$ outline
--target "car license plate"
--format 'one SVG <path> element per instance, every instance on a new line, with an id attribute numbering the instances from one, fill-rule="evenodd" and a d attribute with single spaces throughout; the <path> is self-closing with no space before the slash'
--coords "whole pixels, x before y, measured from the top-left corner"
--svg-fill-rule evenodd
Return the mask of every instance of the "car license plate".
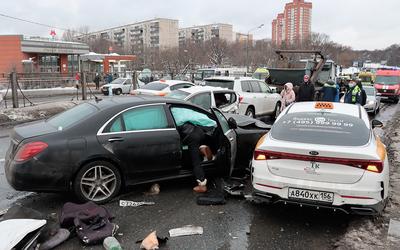
<path id="1" fill-rule="evenodd" d="M 288 193 L 288 198 L 291 199 L 297 199 L 306 200 L 317 201 L 322 202 L 333 203 L 334 195 L 332 192 L 317 191 L 301 189 L 291 188 L 289 188 Z"/>

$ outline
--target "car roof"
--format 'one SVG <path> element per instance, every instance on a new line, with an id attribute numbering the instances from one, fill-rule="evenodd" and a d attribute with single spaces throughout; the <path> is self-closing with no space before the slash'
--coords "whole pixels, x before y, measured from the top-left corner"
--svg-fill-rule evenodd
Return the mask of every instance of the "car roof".
<path id="1" fill-rule="evenodd" d="M 226 76 L 216 76 L 207 78 L 203 79 L 205 80 L 223 80 L 227 81 L 244 80 L 254 80 L 258 81 L 260 80 L 250 77 L 242 77 Z"/>
<path id="2" fill-rule="evenodd" d="M 155 82 L 167 84 L 167 85 L 172 86 L 178 84 L 185 83 L 194 84 L 192 83 L 187 81 L 177 80 L 159 80 L 155 81 L 151 82 L 151 83 Z"/>
<path id="3" fill-rule="evenodd" d="M 219 87 L 205 86 L 194 86 L 192 87 L 180 89 L 178 90 L 186 92 L 190 94 L 198 93 L 202 92 L 217 91 L 231 92 L 235 92 L 235 91 L 228 89 Z"/>
<path id="4" fill-rule="evenodd" d="M 143 95 L 139 95 L 135 96 L 121 96 L 101 99 L 101 98 L 96 99 L 98 100 L 94 100 L 87 102 L 99 108 L 100 109 L 106 109 L 117 106 L 133 106 L 145 104 L 160 103 L 183 104 L 188 104 L 187 102 L 177 99 L 157 96 Z"/>

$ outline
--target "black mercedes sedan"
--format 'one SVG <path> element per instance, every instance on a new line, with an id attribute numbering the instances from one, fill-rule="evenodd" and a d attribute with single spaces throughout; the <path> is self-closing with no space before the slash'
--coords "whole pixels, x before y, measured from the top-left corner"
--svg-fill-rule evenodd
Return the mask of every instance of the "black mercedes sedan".
<path id="1" fill-rule="evenodd" d="M 227 119 L 218 109 L 208 111 L 183 101 L 158 97 L 136 96 L 128 97 L 109 98 L 83 103 L 47 120 L 25 124 L 14 128 L 11 135 L 11 145 L 6 154 L 5 169 L 7 180 L 12 187 L 21 191 L 54 192 L 72 191 L 81 201 L 93 201 L 99 203 L 105 203 L 117 195 L 123 186 L 190 176 L 192 172 L 187 146 L 183 144 L 176 123 L 176 115 L 182 112 L 210 118 L 217 124 L 213 134 L 213 151 L 215 155 L 212 160 L 205 160 L 202 164 L 207 174 L 230 175 L 235 163 L 237 147 L 237 122 L 232 118 Z M 254 130 L 256 142 L 266 130 L 261 128 Z"/>

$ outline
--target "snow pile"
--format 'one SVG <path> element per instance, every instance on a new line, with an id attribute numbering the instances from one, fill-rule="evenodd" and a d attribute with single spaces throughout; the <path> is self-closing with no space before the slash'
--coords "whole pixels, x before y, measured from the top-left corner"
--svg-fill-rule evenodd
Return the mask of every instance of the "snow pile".
<path id="1" fill-rule="evenodd" d="M 389 201 L 385 210 L 381 216 L 371 217 L 360 217 L 350 223 L 348 230 L 341 240 L 338 241 L 333 245 L 338 249 L 392 249 L 389 247 L 392 242 L 387 237 L 389 222 L 391 218 L 400 218 L 400 154 L 398 150 L 400 147 L 400 129 L 397 125 L 400 121 L 400 112 L 395 113 L 396 117 L 390 120 L 391 125 L 386 126 L 394 129 L 386 131 L 384 141 L 387 146 L 389 160 L 391 169 L 390 170 L 390 182 Z"/>
<path id="2" fill-rule="evenodd" d="M 72 107 L 78 104 L 78 102 L 67 102 L 59 102 L 43 104 L 40 105 L 21 108 L 11 109 L 6 109 L 0 110 L 0 125 L 5 124 L 12 122 L 23 122 L 36 120 L 43 119 L 50 117 Z"/>

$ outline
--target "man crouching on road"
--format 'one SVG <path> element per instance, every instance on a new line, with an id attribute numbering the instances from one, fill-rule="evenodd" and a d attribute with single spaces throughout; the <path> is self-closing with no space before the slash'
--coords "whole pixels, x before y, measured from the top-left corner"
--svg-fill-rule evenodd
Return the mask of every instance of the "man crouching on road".
<path id="1" fill-rule="evenodd" d="M 203 161 L 203 157 L 207 160 L 212 160 L 213 156 L 211 151 L 207 144 L 211 145 L 212 136 L 217 125 L 217 123 L 206 115 L 190 109 L 174 107 L 171 110 L 177 126 L 183 139 L 182 142 L 184 145 L 188 145 L 188 149 L 192 164 L 194 175 L 198 184 L 193 190 L 199 193 L 203 193 L 207 192 L 207 180 L 205 177 L 204 169 L 202 168 L 201 163 Z"/>

